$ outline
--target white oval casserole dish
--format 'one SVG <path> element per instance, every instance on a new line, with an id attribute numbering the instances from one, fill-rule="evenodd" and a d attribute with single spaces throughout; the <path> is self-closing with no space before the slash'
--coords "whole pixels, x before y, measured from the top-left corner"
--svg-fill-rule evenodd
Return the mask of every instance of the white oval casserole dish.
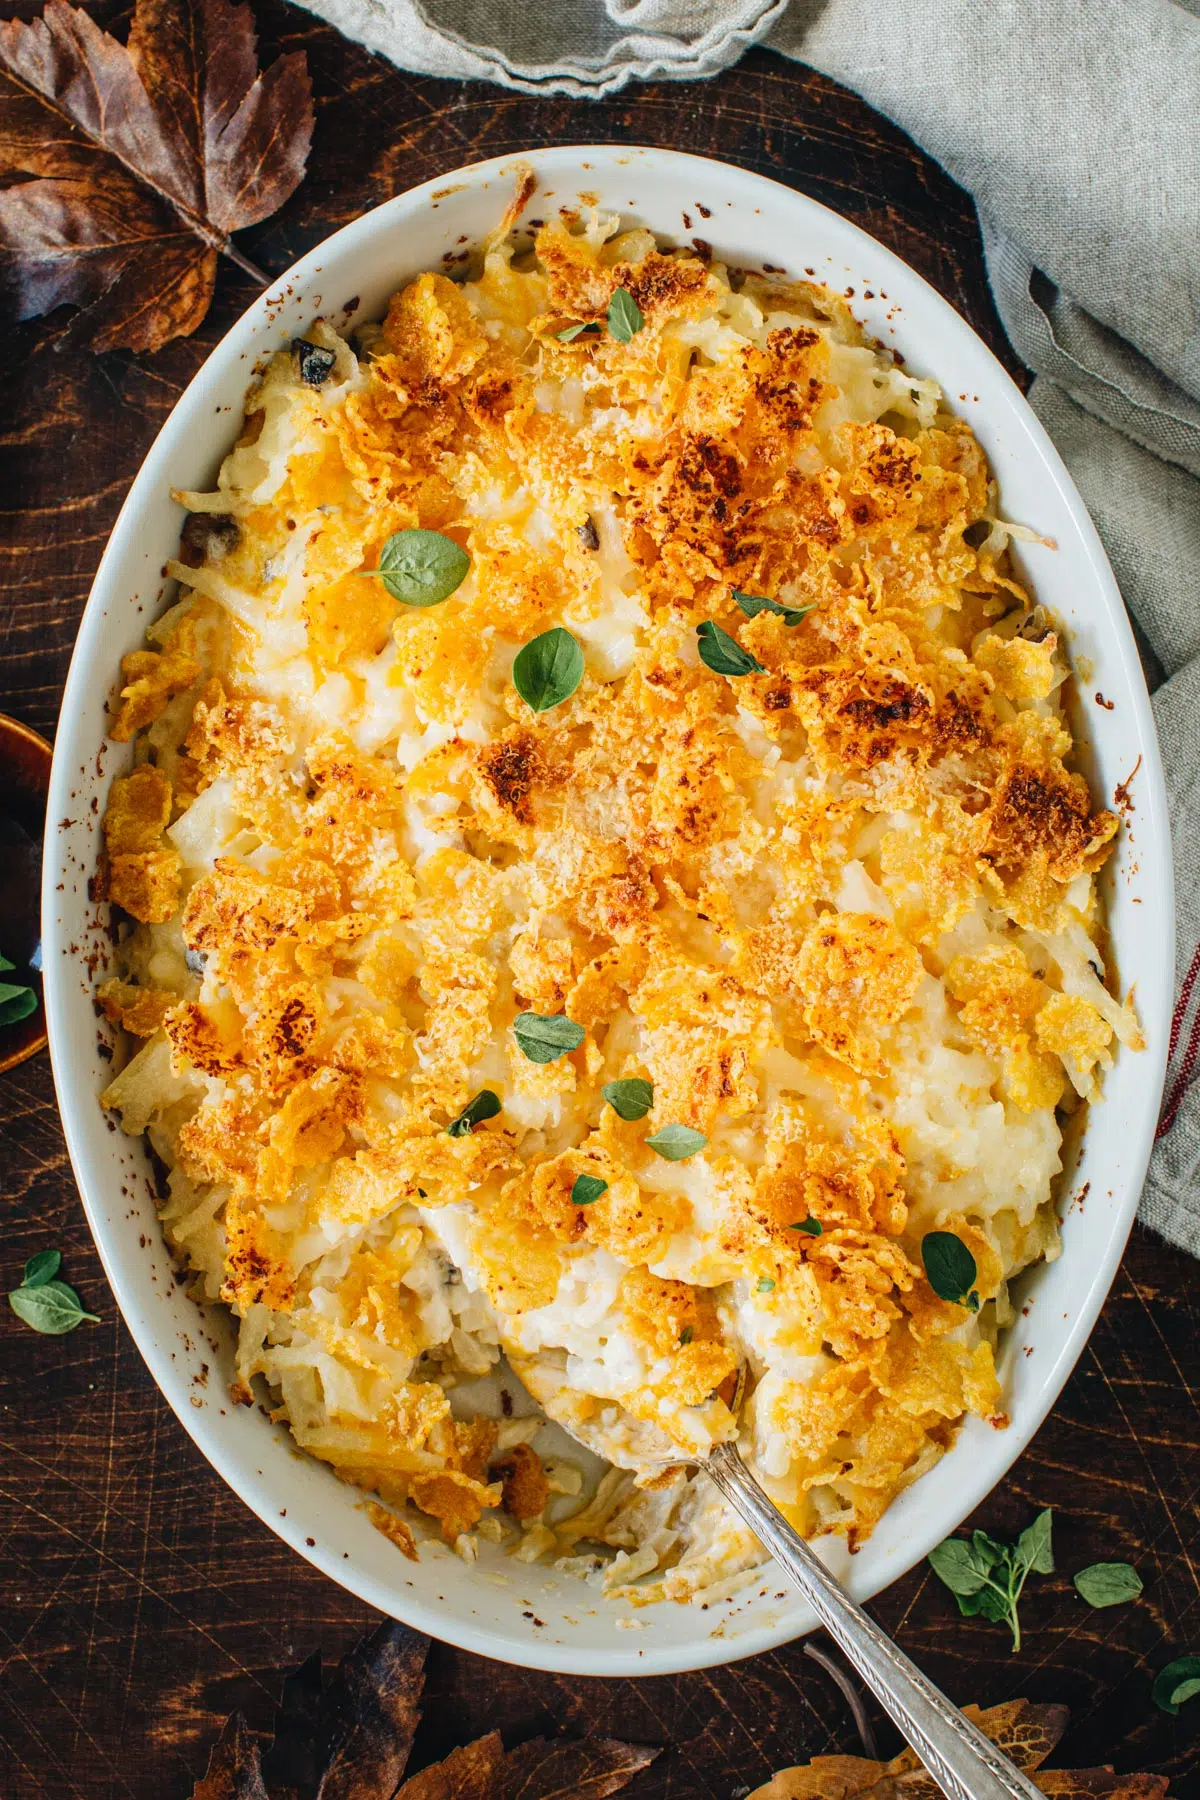
<path id="1" fill-rule="evenodd" d="M 119 1306 L 158 1385 L 205 1456 L 258 1516 L 302 1555 L 371 1605 L 464 1648 L 520 1664 L 588 1675 L 658 1674 L 713 1665 L 774 1647 L 816 1623 L 769 1565 L 737 1598 L 704 1609 L 665 1603 L 639 1610 L 605 1601 L 575 1578 L 516 1563 L 488 1544 L 474 1567 L 433 1543 L 414 1566 L 368 1522 L 360 1494 L 296 1450 L 286 1428 L 227 1400 L 234 1334 L 222 1310 L 203 1317 L 177 1282 L 156 1221 L 151 1168 L 141 1143 L 122 1137 L 96 1103 L 109 1069 L 97 1046 L 92 972 L 106 960 L 105 924 L 88 898 L 105 795 L 131 752 L 106 740 L 107 707 L 122 655 L 137 647 L 162 601 L 161 568 L 175 552 L 183 514 L 167 490 L 209 488 L 238 428 L 254 365 L 324 312 L 340 329 L 379 315 L 405 280 L 494 229 L 514 189 L 516 158 L 471 165 L 394 199 L 341 230 L 270 287 L 212 353 L 177 404 L 135 479 L 95 578 L 69 672 L 56 743 L 44 871 L 45 992 L 54 1072 L 69 1152 L 93 1233 Z M 1003 516 L 1029 524 L 1057 546 L 1028 545 L 1018 559 L 1036 598 L 1067 626 L 1079 691 L 1075 721 L 1098 802 L 1127 785 L 1126 823 L 1106 878 L 1111 936 L 1122 991 L 1133 990 L 1148 1049 L 1120 1055 L 1063 1179 L 1063 1256 L 1023 1280 L 1024 1311 L 1003 1341 L 999 1364 L 1012 1421 L 1003 1433 L 969 1419 L 952 1453 L 897 1501 L 853 1560 L 837 1545 L 829 1556 L 860 1600 L 893 1582 L 969 1514 L 1032 1438 L 1079 1356 L 1115 1273 L 1134 1215 L 1157 1119 L 1171 1008 L 1173 917 L 1170 847 L 1161 765 L 1147 694 L 1124 607 L 1092 523 L 1054 448 L 1013 382 L 965 322 L 913 271 L 863 232 L 800 193 L 722 164 L 662 150 L 609 147 L 552 148 L 521 158 L 539 177 L 531 215 L 592 201 L 675 242 L 689 238 L 684 216 L 704 206 L 702 230 L 722 259 L 736 266 L 782 265 L 854 291 L 857 316 L 917 373 L 934 377 L 974 427 L 1000 483 Z"/>

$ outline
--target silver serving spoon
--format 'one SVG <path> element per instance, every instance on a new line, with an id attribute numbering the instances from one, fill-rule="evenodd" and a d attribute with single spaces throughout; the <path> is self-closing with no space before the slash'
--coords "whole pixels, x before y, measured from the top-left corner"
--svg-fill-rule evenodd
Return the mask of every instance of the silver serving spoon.
<path id="1" fill-rule="evenodd" d="M 848 1594 L 756 1481 L 731 1440 L 718 1444 L 704 1458 L 687 1458 L 659 1428 L 626 1418 L 618 1427 L 581 1420 L 560 1375 L 510 1351 L 510 1362 L 543 1409 L 582 1445 L 612 1463 L 637 1469 L 696 1466 L 706 1473 L 808 1601 L 820 1621 L 874 1693 L 950 1800 L 1045 1800 L 1041 1791 L 940 1691 Z M 730 1411 L 739 1414 L 747 1373 L 742 1366 Z"/>

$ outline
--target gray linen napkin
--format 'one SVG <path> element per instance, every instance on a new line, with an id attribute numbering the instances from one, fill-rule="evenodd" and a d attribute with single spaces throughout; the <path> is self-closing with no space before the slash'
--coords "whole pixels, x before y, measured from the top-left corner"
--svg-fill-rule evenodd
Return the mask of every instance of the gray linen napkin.
<path id="1" fill-rule="evenodd" d="M 1017 352 L 1036 375 L 1030 398 L 1074 476 L 1100 530 L 1158 686 L 1154 701 L 1169 785 L 1178 895 L 1177 1004 L 1161 1129 L 1140 1209 L 1146 1224 L 1200 1256 L 1200 528 L 1200 18 L 1169 0 L 914 0 L 882 8 L 876 0 L 449 0 L 307 0 L 311 10 L 403 67 L 435 75 L 485 78 L 527 91 L 596 96 L 638 79 L 713 75 L 758 41 L 855 89 L 936 157 L 977 200 L 996 303 Z"/>

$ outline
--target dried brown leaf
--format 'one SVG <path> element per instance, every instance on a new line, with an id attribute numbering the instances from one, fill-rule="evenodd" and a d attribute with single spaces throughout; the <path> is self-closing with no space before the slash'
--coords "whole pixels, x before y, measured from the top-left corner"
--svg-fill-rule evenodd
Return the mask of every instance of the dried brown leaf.
<path id="1" fill-rule="evenodd" d="M 212 1752 L 205 1775 L 194 1786 L 191 1800 L 268 1800 L 261 1769 L 258 1740 L 248 1731 L 243 1715 L 235 1712 L 228 1720 Z"/>
<path id="2" fill-rule="evenodd" d="M 499 1732 L 493 1731 L 485 1736 L 455 1750 L 440 1762 L 431 1765 L 405 1782 L 394 1800 L 490 1800 L 495 1791 L 505 1755 Z"/>
<path id="3" fill-rule="evenodd" d="M 1090 1770 L 1041 1772 L 1037 1779 L 1042 1792 L 1059 1800 L 1166 1800 L 1168 1785 L 1166 1777 L 1147 1773 L 1115 1774 L 1110 1767 Z"/>
<path id="4" fill-rule="evenodd" d="M 403 1777 L 420 1711 L 428 1637 L 388 1620 L 349 1651 L 326 1698 L 329 1716 L 337 1721 L 330 1757 L 317 1789 L 318 1800 L 391 1800 Z"/>
<path id="5" fill-rule="evenodd" d="M 1043 1793 L 1058 1800 L 1166 1800 L 1167 1784 L 1163 1777 L 1141 1774 L 1115 1776 L 1111 1770 L 1073 1771 L 1044 1771 L 1042 1765 L 1066 1731 L 1067 1708 L 1015 1700 L 985 1711 L 970 1705 L 963 1710 L 1023 1771 L 1032 1775 Z M 815 1757 L 810 1763 L 783 1770 L 748 1796 L 746 1800 L 943 1800 L 942 1792 L 910 1749 L 886 1763 L 851 1756 Z"/>
<path id="6" fill-rule="evenodd" d="M 263 1775 L 272 1800 L 312 1800 L 327 1758 L 330 1727 L 322 1684 L 322 1661 L 320 1651 L 313 1652 L 300 1667 L 284 1676 L 279 1706 L 276 1711 L 274 1741 L 263 1757 Z"/>
<path id="7" fill-rule="evenodd" d="M 498 1731 L 459 1748 L 405 1782 L 403 1778 L 419 1716 L 429 1638 L 389 1620 L 359 1642 L 343 1661 L 333 1682 L 323 1687 L 319 1653 L 286 1677 L 276 1718 L 275 1740 L 260 1765 L 258 1746 L 238 1714 L 230 1719 L 214 1751 L 207 1774 L 191 1800 L 600 1800 L 619 1791 L 660 1753 L 659 1749 L 605 1738 L 532 1740 L 506 1753 Z"/>
<path id="8" fill-rule="evenodd" d="M 65 303 L 82 309 L 71 335 L 95 349 L 152 350 L 195 329 L 209 309 L 218 251 L 264 280 L 230 240 L 230 234 L 275 212 L 302 180 L 312 131 L 311 93 L 303 53 L 286 54 L 260 75 L 250 7 L 223 0 L 138 0 L 126 46 L 65 0 L 47 0 L 41 19 L 0 23 L 0 172 L 11 184 L 0 189 L 0 306 L 17 318 L 37 316 Z"/>
<path id="9" fill-rule="evenodd" d="M 600 1800 L 626 1786 L 633 1776 L 661 1754 L 658 1747 L 633 1744 L 613 1739 L 588 1737 L 580 1739 L 532 1739 L 507 1755 L 488 1800 Z"/>

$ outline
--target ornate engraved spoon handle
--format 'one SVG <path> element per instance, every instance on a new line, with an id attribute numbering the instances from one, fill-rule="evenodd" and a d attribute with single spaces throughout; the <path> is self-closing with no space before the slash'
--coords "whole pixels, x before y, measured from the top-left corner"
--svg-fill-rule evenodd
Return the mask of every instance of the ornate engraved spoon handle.
<path id="1" fill-rule="evenodd" d="M 840 1584 L 778 1510 L 742 1462 L 733 1444 L 718 1445 L 703 1465 L 720 1490 L 808 1600 L 820 1620 L 867 1683 L 950 1800 L 1045 1800 L 1040 1791 L 964 1716 L 845 1592 Z"/>

